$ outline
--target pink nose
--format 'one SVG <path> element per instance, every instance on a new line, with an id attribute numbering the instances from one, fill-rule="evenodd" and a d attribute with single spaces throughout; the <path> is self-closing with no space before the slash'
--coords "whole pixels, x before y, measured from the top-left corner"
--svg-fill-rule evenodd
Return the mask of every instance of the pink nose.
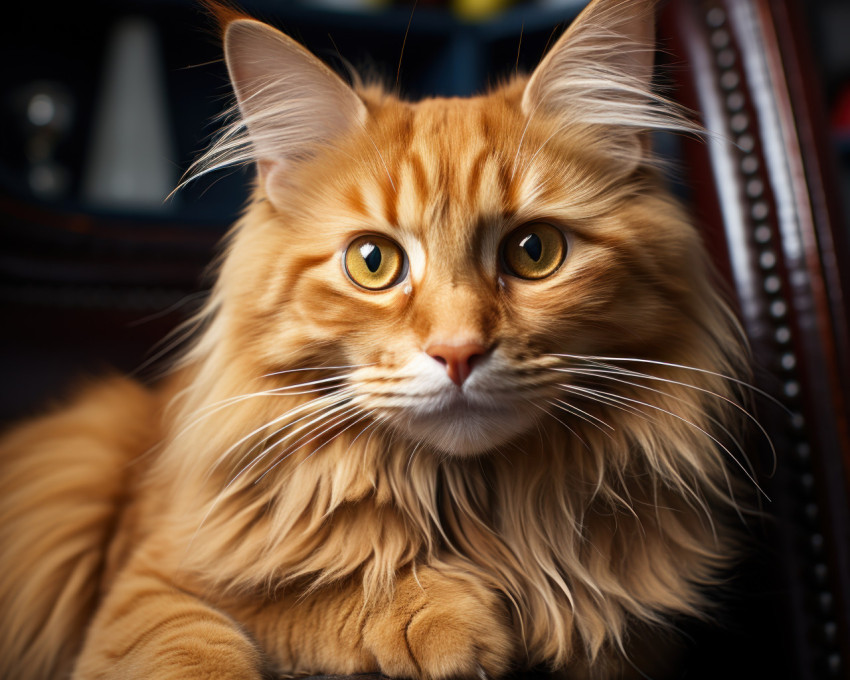
<path id="1" fill-rule="evenodd" d="M 457 345 L 439 344 L 432 344 L 425 350 L 427 354 L 445 366 L 449 378 L 460 388 L 472 372 L 474 360 L 486 354 L 487 348 L 475 342 Z"/>

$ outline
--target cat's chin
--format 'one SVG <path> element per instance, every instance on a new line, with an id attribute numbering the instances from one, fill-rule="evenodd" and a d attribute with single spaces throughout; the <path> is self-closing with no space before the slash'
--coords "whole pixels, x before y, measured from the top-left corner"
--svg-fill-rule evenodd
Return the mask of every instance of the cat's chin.
<path id="1" fill-rule="evenodd" d="M 467 404 L 459 403 L 451 407 L 428 413 L 420 412 L 404 419 L 399 427 L 407 437 L 416 443 L 449 455 L 464 456 L 485 454 L 496 450 L 529 429 L 533 423 L 531 418 L 515 410 L 478 408 Z"/>
<path id="2" fill-rule="evenodd" d="M 435 449 L 442 453 L 457 456 L 469 456 L 485 454 L 495 450 L 519 433 L 517 432 L 506 433 L 502 436 L 494 436 L 493 426 L 471 426 L 465 424 L 450 428 L 450 431 L 437 432 L 426 426 L 410 423 L 405 428 L 407 436 L 416 443 L 422 442 L 431 448 Z"/>
<path id="3" fill-rule="evenodd" d="M 383 421 L 411 442 L 418 450 L 427 449 L 454 456 L 472 456 L 496 451 L 532 428 L 539 413 L 527 397 L 517 398 L 515 391 L 506 388 L 506 362 L 497 352 L 477 362 L 473 373 L 460 387 L 450 380 L 444 367 L 422 352 L 400 369 L 399 374 L 405 377 L 397 393 L 379 405 L 365 399 L 364 407 L 381 415 Z M 384 403 L 389 407 L 385 412 L 381 407 Z"/>

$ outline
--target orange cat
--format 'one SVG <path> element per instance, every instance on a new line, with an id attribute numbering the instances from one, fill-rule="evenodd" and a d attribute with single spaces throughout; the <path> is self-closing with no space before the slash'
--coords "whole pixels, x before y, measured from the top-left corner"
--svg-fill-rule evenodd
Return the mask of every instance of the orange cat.
<path id="1" fill-rule="evenodd" d="M 734 319 L 715 293 L 700 239 L 659 179 L 646 137 L 651 129 L 693 129 L 677 110 L 650 91 L 654 36 L 651 0 L 594 0 L 531 75 L 476 98 L 403 102 L 376 87 L 351 88 L 303 48 L 271 27 L 236 14 L 223 17 L 225 53 L 244 127 L 229 128 L 196 168 L 196 174 L 235 162 L 255 161 L 259 174 L 252 201 L 231 234 L 193 346 L 164 381 L 147 386 L 119 377 L 93 384 L 64 409 L 10 431 L 0 445 L 0 676 L 7 678 L 258 678 L 281 673 L 382 672 L 391 676 L 429 679 L 502 674 L 539 663 L 581 676 L 618 677 L 632 628 L 706 611 L 705 591 L 733 555 L 725 518 L 736 505 L 726 467 L 739 453 L 728 443 L 740 409 L 733 402 L 744 353 Z"/>

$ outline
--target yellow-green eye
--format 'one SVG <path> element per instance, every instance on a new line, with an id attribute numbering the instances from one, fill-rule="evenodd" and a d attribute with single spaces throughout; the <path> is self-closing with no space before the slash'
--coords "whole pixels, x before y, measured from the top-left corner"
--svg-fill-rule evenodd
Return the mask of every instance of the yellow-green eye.
<path id="1" fill-rule="evenodd" d="M 344 256 L 344 266 L 349 277 L 355 284 L 370 290 L 380 290 L 388 288 L 399 282 L 405 273 L 406 258 L 403 250 L 394 242 L 384 237 L 376 235 L 364 235 L 354 240 L 348 247 Z"/>
<path id="2" fill-rule="evenodd" d="M 509 234 L 502 244 L 502 259 L 507 272 L 524 279 L 542 279 L 554 273 L 559 267 L 565 258 L 567 247 L 563 233 L 558 229 L 546 223 L 540 222 L 531 222 L 520 227 Z"/>

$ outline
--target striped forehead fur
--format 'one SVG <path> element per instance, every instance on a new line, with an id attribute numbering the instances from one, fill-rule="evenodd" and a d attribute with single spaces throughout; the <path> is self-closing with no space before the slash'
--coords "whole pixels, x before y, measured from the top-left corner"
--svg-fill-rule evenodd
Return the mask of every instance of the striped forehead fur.
<path id="1" fill-rule="evenodd" d="M 614 137 L 625 132 L 654 130 L 700 135 L 704 132 L 681 107 L 652 90 L 651 77 L 620 67 L 631 58 L 645 59 L 654 52 L 654 45 L 618 31 L 615 19 L 627 10 L 633 14 L 633 4 L 625 0 L 598 11 L 575 30 L 568 30 L 534 75 L 540 96 L 536 99 L 526 90 L 521 107 L 528 120 L 544 113 L 555 116 L 560 122 L 551 134 L 562 135 L 570 128 L 603 127 Z M 315 146 L 334 141 L 317 133 L 314 122 L 321 99 L 310 95 L 309 83 L 297 82 L 303 74 L 271 70 L 250 83 L 250 92 L 241 105 L 235 104 L 220 116 L 223 124 L 207 150 L 192 164 L 182 182 L 182 186 L 207 174 L 230 167 L 257 163 L 263 156 L 262 149 L 276 149 L 279 156 L 296 158 L 309 154 Z M 615 145 L 614 152 L 632 155 L 622 160 L 650 164 L 656 160 L 634 147 Z M 354 90 L 364 100 L 381 89 L 376 83 L 366 86 L 355 76 Z M 501 89 L 516 92 L 528 82 L 528 78 L 518 78 Z M 653 10 L 642 3 L 641 12 L 649 19 Z"/>

